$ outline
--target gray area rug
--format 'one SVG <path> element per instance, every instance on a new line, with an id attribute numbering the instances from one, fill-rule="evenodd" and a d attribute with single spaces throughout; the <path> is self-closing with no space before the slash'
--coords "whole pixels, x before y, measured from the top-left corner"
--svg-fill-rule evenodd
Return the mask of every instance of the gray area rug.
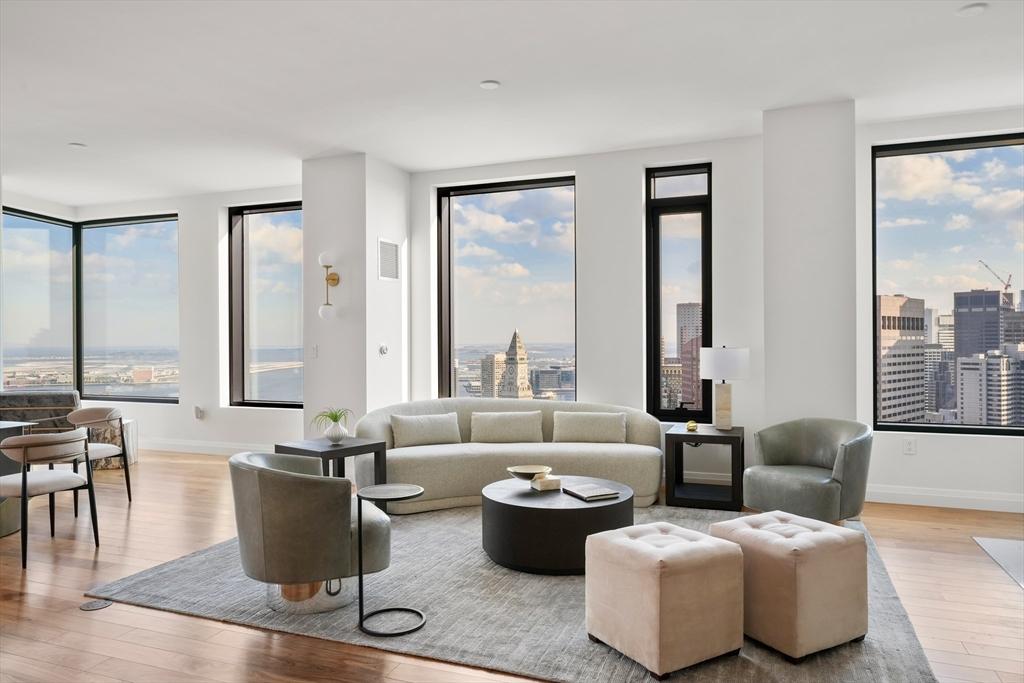
<path id="1" fill-rule="evenodd" d="M 366 578 L 367 611 L 387 605 L 418 607 L 427 615 L 426 625 L 419 631 L 403 637 L 384 639 L 367 636 L 357 629 L 357 604 L 332 612 L 313 615 L 282 615 L 265 607 L 265 587 L 242 574 L 235 538 L 92 590 L 89 596 L 244 625 L 361 645 L 554 681 L 650 682 L 648 671 L 604 645 L 589 642 L 584 627 L 584 577 L 540 576 L 508 570 L 492 563 L 481 548 L 480 507 L 392 517 L 392 563 L 390 569 Z M 739 656 L 716 660 L 676 673 L 672 680 L 829 683 L 834 682 L 935 681 L 927 660 L 869 534 L 870 628 L 866 640 L 814 655 L 795 666 L 775 652 L 747 639 Z M 736 513 L 657 506 L 636 511 L 636 523 L 666 521 L 703 532 L 711 522 L 737 517 Z M 392 627 L 383 616 L 373 622 L 376 628 Z"/>
<path id="2" fill-rule="evenodd" d="M 1024 540 L 977 537 L 973 538 L 985 552 L 1013 579 L 1024 589 Z"/>

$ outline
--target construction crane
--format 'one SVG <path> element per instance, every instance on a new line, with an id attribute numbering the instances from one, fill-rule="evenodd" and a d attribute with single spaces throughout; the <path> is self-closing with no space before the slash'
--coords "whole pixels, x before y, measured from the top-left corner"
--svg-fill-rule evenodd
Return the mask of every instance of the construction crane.
<path id="1" fill-rule="evenodd" d="M 978 262 L 982 264 L 1003 286 L 1003 292 L 1009 292 L 1011 288 L 1012 273 L 1008 275 L 1006 281 L 1001 277 L 983 260 L 979 259 Z"/>

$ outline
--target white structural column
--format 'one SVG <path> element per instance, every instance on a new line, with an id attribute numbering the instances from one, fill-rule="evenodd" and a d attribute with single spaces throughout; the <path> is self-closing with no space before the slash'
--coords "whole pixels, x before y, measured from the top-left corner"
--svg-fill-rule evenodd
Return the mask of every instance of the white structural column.
<path id="1" fill-rule="evenodd" d="M 770 423 L 803 416 L 856 417 L 855 359 L 856 355 L 855 188 L 855 129 L 853 100 L 766 111 L 763 116 L 765 357 L 766 422 Z"/>
<path id="2" fill-rule="evenodd" d="M 402 367 L 405 353 L 406 279 L 380 281 L 377 268 L 377 244 L 380 237 L 404 246 L 408 236 L 408 174 L 363 154 L 351 154 L 303 161 L 303 329 L 305 353 L 304 394 L 304 420 L 307 437 L 317 433 L 309 424 L 313 415 L 329 406 L 352 409 L 349 427 L 370 409 L 401 401 L 407 390 Z M 338 313 L 333 319 L 319 319 L 318 308 L 324 301 L 324 270 L 318 264 L 318 255 L 327 250 L 336 256 L 335 269 L 341 277 L 340 286 L 331 289 L 331 301 Z M 381 345 L 387 347 L 387 354 L 380 354 Z"/>

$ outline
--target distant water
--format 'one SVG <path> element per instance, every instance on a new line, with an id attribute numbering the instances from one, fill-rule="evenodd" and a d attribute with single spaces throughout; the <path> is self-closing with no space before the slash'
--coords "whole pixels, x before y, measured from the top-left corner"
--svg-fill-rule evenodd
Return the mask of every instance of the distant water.
<path id="1" fill-rule="evenodd" d="M 261 400 L 295 402 L 302 402 L 303 380 L 303 369 L 299 367 L 265 371 L 250 375 L 249 394 L 249 400 Z"/>
<path id="2" fill-rule="evenodd" d="M 539 358 L 556 358 L 560 359 L 575 358 L 576 352 L 576 343 L 566 343 L 526 343 L 527 354 L 530 359 Z M 471 361 L 478 360 L 489 354 L 507 351 L 508 343 L 503 344 L 468 344 L 455 346 L 455 357 L 461 361 Z"/>

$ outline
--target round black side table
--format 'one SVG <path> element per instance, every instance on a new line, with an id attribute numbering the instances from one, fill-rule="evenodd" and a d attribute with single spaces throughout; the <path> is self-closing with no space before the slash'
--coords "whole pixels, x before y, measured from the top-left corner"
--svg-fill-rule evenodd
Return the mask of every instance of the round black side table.
<path id="1" fill-rule="evenodd" d="M 406 484 L 382 484 L 359 488 L 357 492 L 358 503 L 357 508 L 358 554 L 359 629 L 372 636 L 389 637 L 405 635 L 421 629 L 425 623 L 425 617 L 422 612 L 416 609 L 404 607 L 392 607 L 379 609 L 364 614 L 363 561 L 362 501 L 381 502 L 410 500 L 423 494 L 424 490 L 421 486 Z M 419 617 L 419 622 L 409 628 L 393 631 L 378 631 L 366 626 L 365 621 L 377 615 L 393 612 L 400 612 L 413 614 Z"/>

